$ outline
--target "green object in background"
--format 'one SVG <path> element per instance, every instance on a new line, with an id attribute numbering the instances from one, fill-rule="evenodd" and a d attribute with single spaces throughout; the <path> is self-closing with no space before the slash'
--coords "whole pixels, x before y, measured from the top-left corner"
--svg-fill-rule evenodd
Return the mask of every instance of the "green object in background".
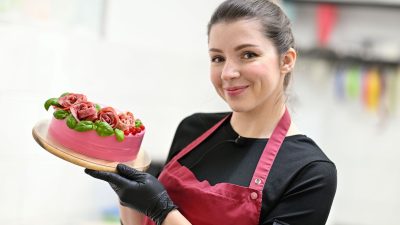
<path id="1" fill-rule="evenodd" d="M 345 82 L 346 88 L 346 92 L 347 96 L 351 99 L 355 99 L 359 97 L 360 96 L 360 92 L 361 80 L 362 72 L 360 66 L 355 66 L 349 68 L 346 74 L 346 78 Z"/>

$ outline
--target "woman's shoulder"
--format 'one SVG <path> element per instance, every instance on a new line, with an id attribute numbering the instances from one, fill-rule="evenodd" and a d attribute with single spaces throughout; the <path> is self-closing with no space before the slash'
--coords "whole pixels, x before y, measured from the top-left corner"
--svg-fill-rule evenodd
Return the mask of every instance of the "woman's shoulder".
<path id="1" fill-rule="evenodd" d="M 316 215 L 311 215 L 303 214 L 307 208 L 311 211 L 323 216 L 327 215 L 335 193 L 337 184 L 337 171 L 335 165 L 326 155 L 313 139 L 303 134 L 286 137 L 276 158 L 263 191 L 263 202 L 268 202 L 273 206 L 279 205 L 279 209 L 270 207 L 265 204 L 265 209 L 262 213 L 263 221 L 269 221 L 267 214 L 274 210 L 274 213 L 283 213 L 282 216 L 288 215 L 288 210 L 293 210 L 292 213 L 298 215 L 294 218 L 285 218 L 289 223 L 292 219 L 293 222 L 302 218 L 320 218 Z M 311 204 L 309 202 L 318 202 L 318 208 Z M 308 223 L 306 224 L 322 224 L 321 223 Z"/>
<path id="2" fill-rule="evenodd" d="M 306 171 L 311 174 L 318 174 L 329 178 L 332 174 L 336 174 L 336 166 L 316 143 L 313 139 L 303 134 L 299 135 L 295 135 L 286 137 L 276 158 L 270 175 L 277 178 L 279 177 L 282 183 L 281 185 L 285 186 L 292 182 L 292 179 L 298 176 L 299 173 Z"/>
<path id="3" fill-rule="evenodd" d="M 281 154 L 286 158 L 287 157 L 294 161 L 301 162 L 305 164 L 315 161 L 322 161 L 332 163 L 332 162 L 316 142 L 310 137 L 304 134 L 296 134 L 298 135 L 288 136 L 283 143 Z"/>
<path id="4" fill-rule="evenodd" d="M 300 135 L 295 135 L 286 137 L 276 158 L 274 163 L 273 170 L 273 175 L 276 171 L 278 176 L 285 174 L 286 178 L 294 177 L 301 171 L 308 168 L 308 170 L 310 165 L 315 165 L 322 166 L 326 168 L 330 168 L 334 172 L 336 169 L 334 162 L 330 159 L 315 141 L 311 138 L 303 134 L 298 134 Z"/>

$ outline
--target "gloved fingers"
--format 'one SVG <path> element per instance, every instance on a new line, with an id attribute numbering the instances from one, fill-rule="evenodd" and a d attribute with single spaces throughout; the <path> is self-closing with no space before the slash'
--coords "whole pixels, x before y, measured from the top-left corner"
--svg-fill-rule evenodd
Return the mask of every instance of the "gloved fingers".
<path id="1" fill-rule="evenodd" d="M 143 182 L 143 181 L 145 178 L 146 173 L 140 171 L 130 167 L 124 164 L 118 164 L 116 168 L 117 168 L 118 173 L 122 176 L 127 178 L 131 180 L 133 180 L 137 182 Z"/>
<path id="2" fill-rule="evenodd" d="M 129 180 L 123 177 L 118 174 L 110 172 L 106 172 L 89 169 L 85 168 L 85 173 L 95 178 L 103 180 L 110 183 L 113 186 L 123 186 L 130 182 Z"/>

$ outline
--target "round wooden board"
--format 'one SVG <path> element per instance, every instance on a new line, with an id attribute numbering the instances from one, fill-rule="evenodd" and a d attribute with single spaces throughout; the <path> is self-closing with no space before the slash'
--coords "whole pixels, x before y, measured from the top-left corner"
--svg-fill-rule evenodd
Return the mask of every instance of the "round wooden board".
<path id="1" fill-rule="evenodd" d="M 60 144 L 48 136 L 48 127 L 51 120 L 41 120 L 33 127 L 32 132 L 33 137 L 38 144 L 43 148 L 49 152 L 60 158 L 77 165 L 82 167 L 91 169 L 96 170 L 112 172 L 116 172 L 116 167 L 118 163 L 122 163 L 138 170 L 144 171 L 150 166 L 151 160 L 148 154 L 141 148 L 136 159 L 128 162 L 114 162 L 97 159 L 86 156 L 75 152 L 69 149 L 64 147 Z"/>

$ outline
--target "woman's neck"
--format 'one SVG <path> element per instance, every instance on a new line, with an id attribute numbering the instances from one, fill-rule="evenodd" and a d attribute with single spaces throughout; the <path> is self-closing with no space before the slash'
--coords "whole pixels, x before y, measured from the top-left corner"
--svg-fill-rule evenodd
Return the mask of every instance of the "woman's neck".
<path id="1" fill-rule="evenodd" d="M 232 117 L 230 122 L 233 128 L 240 136 L 252 138 L 268 138 L 271 136 L 274 129 L 278 123 L 285 111 L 286 107 L 283 100 L 276 103 L 277 104 L 265 105 L 264 106 L 247 112 L 233 112 Z"/>

